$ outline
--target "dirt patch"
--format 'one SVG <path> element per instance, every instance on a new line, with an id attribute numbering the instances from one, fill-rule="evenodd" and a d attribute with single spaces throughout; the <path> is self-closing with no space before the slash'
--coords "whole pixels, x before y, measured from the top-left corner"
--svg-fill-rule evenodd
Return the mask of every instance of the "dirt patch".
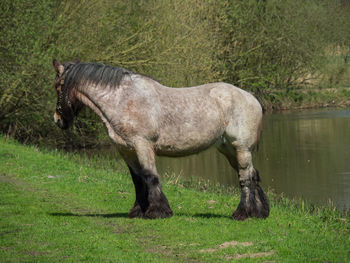
<path id="1" fill-rule="evenodd" d="M 226 261 L 227 260 L 238 259 L 245 258 L 249 258 L 264 257 L 274 255 L 274 251 L 272 249 L 271 251 L 263 252 L 252 253 L 238 254 L 231 256 L 225 256 Z"/>
<path id="2" fill-rule="evenodd" d="M 229 242 L 224 242 L 224 243 L 220 245 L 215 248 L 211 248 L 205 249 L 200 250 L 201 253 L 212 253 L 218 251 L 222 249 L 225 249 L 229 247 L 241 246 L 245 247 L 254 245 L 253 244 L 252 242 L 243 242 L 235 241 L 231 241 Z"/>
<path id="3" fill-rule="evenodd" d="M 49 252 L 44 252 L 33 250 L 31 251 L 25 251 L 24 253 L 30 256 L 35 257 L 39 257 L 44 256 L 50 254 Z"/>
<path id="4" fill-rule="evenodd" d="M 0 174 L 0 183 L 4 183 L 9 184 L 21 191 L 34 192 L 35 192 L 35 189 L 28 183 L 20 179 L 16 178 L 16 176 L 11 174 Z"/>
<path id="5" fill-rule="evenodd" d="M 0 182 L 3 183 L 10 183 L 14 184 L 17 183 L 17 180 L 16 180 L 9 176 L 4 174 L 0 174 Z"/>
<path id="6" fill-rule="evenodd" d="M 217 248 L 222 249 L 224 249 L 229 247 L 240 246 L 241 246 L 245 247 L 250 246 L 254 244 L 251 242 L 243 242 L 233 241 L 229 241 L 231 242 L 226 242 L 218 246 L 220 247 Z"/>

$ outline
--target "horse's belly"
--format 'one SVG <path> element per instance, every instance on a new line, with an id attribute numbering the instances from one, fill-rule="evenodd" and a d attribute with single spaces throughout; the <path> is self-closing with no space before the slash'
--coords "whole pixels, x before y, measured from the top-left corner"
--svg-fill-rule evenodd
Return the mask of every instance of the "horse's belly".
<path id="1" fill-rule="evenodd" d="M 214 144 L 223 133 L 228 123 L 228 108 L 223 102 L 218 100 L 215 96 L 209 95 L 215 85 L 210 85 L 207 87 L 188 89 L 179 89 L 171 90 L 171 96 L 162 96 L 161 112 L 158 124 L 158 137 L 155 146 L 155 150 L 158 155 L 175 156 L 181 156 L 196 153 L 205 149 Z"/>
<path id="2" fill-rule="evenodd" d="M 172 133 L 168 133 L 165 135 L 159 137 L 155 146 L 155 150 L 157 155 L 164 156 L 184 156 L 200 152 L 208 148 L 216 142 L 220 137 L 223 133 L 223 129 L 208 130 L 204 131 L 200 129 L 196 131 L 187 132 L 180 128 L 175 131 L 173 129 Z"/>
<path id="3" fill-rule="evenodd" d="M 158 145 L 156 148 L 156 155 L 160 156 L 164 156 L 175 157 L 185 156 L 197 153 L 204 150 L 208 148 L 212 145 L 217 141 L 217 137 L 216 140 L 211 141 L 210 143 L 200 144 L 186 144 L 162 145 Z"/>

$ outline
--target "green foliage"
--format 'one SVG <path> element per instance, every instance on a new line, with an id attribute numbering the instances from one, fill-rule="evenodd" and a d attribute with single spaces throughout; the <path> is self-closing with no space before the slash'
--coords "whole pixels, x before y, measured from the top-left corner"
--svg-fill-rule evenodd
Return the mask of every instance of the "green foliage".
<path id="1" fill-rule="evenodd" d="M 47 117 L 42 115 L 44 109 L 53 107 L 54 95 L 51 89 L 46 88 L 52 81 L 49 61 L 51 46 L 49 31 L 52 24 L 54 1 L 9 1 L 5 0 L 1 2 L 1 15 L 0 26 L 1 30 L 0 45 L 2 65 L 0 69 L 0 129 L 4 132 L 9 132 L 16 135 L 21 138 L 35 137 L 45 137 L 52 126 Z"/>
<path id="2" fill-rule="evenodd" d="M 51 64 L 53 56 L 64 62 L 77 58 L 83 61 L 95 61 L 124 67 L 150 76 L 169 86 L 190 86 L 216 81 L 226 81 L 253 92 L 266 108 L 287 103 L 303 104 L 306 100 L 295 89 L 306 85 L 339 86 L 349 86 L 349 62 L 350 24 L 349 7 L 342 1 L 269 0 L 265 1 L 251 0 L 244 1 L 212 0 L 199 1 L 167 0 L 136 1 L 88 0 L 79 1 L 67 0 L 62 1 L 52 0 L 15 1 L 2 0 L 0 6 L 0 48 L 2 64 L 0 71 L 0 130 L 24 141 L 49 144 L 62 148 L 93 147 L 107 141 L 102 123 L 90 110 L 84 110 L 75 124 L 74 130 L 65 132 L 58 130 L 52 121 L 56 98 L 52 85 L 54 74 Z M 321 78 L 322 82 L 314 81 Z"/>
<path id="3" fill-rule="evenodd" d="M 219 59 L 224 62 L 220 71 L 226 81 L 236 84 L 255 93 L 264 101 L 262 94 L 272 94 L 279 90 L 287 91 L 306 83 L 310 76 L 317 74 L 324 64 L 325 52 L 326 47 L 349 40 L 346 34 L 347 27 L 340 24 L 345 21 L 345 16 L 339 15 L 339 7 L 336 2 L 324 1 L 280 1 L 276 0 L 266 1 L 248 0 L 250 1 L 222 1 L 221 12 L 216 22 L 218 30 L 220 48 L 218 54 Z M 338 21 L 333 21 L 336 16 Z"/>

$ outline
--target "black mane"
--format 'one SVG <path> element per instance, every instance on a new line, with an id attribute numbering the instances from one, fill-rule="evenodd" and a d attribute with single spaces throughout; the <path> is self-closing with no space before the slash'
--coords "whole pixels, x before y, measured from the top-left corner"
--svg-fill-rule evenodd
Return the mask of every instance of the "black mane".
<path id="1" fill-rule="evenodd" d="M 78 85 L 82 85 L 90 83 L 98 84 L 104 86 L 108 85 L 113 87 L 117 87 L 126 75 L 133 73 L 126 69 L 119 67 L 115 67 L 106 65 L 99 63 L 84 63 L 80 62 L 76 64 L 71 62 L 68 62 L 64 64 L 66 75 L 64 83 L 67 89 L 72 88 Z"/>

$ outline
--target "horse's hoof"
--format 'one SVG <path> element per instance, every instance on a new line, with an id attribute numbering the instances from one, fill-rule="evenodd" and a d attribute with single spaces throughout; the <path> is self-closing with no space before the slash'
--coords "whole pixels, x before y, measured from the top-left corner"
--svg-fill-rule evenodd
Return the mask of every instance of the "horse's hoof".
<path id="1" fill-rule="evenodd" d="M 241 208 L 237 208 L 237 210 L 232 214 L 232 218 L 235 220 L 239 221 L 243 221 L 249 218 L 248 217 L 246 210 Z"/>
<path id="2" fill-rule="evenodd" d="M 268 217 L 269 215 L 269 211 L 263 210 L 255 210 L 247 212 L 246 210 L 241 208 L 242 209 L 238 209 L 232 214 L 232 218 L 235 220 L 239 221 L 243 221 L 249 218 L 250 217 L 252 217 L 264 219 Z"/>
<path id="3" fill-rule="evenodd" d="M 172 217 L 173 216 L 173 212 L 168 205 L 150 205 L 148 209 L 146 211 L 144 215 L 144 217 L 149 219 L 164 218 Z"/>
<path id="4" fill-rule="evenodd" d="M 241 200 L 235 212 L 233 213 L 232 218 L 236 220 L 245 220 L 250 217 L 260 218 L 264 219 L 268 217 L 270 209 L 269 204 L 267 197 L 263 191 L 259 184 L 260 179 L 257 170 L 255 170 L 255 174 L 251 180 L 241 181 Z"/>
<path id="5" fill-rule="evenodd" d="M 141 207 L 137 204 L 135 204 L 130 210 L 128 215 L 130 219 L 131 218 L 144 218 L 144 214 L 141 209 Z"/>
<path id="6" fill-rule="evenodd" d="M 241 201 L 238 206 L 236 210 L 232 215 L 232 218 L 236 220 L 241 221 L 248 219 L 250 217 L 252 217 L 264 219 L 268 217 L 269 215 L 269 204 L 266 196 L 263 192 L 259 186 L 256 189 L 255 193 L 254 198 L 249 198 L 245 196 L 243 196 L 243 202 Z"/>

